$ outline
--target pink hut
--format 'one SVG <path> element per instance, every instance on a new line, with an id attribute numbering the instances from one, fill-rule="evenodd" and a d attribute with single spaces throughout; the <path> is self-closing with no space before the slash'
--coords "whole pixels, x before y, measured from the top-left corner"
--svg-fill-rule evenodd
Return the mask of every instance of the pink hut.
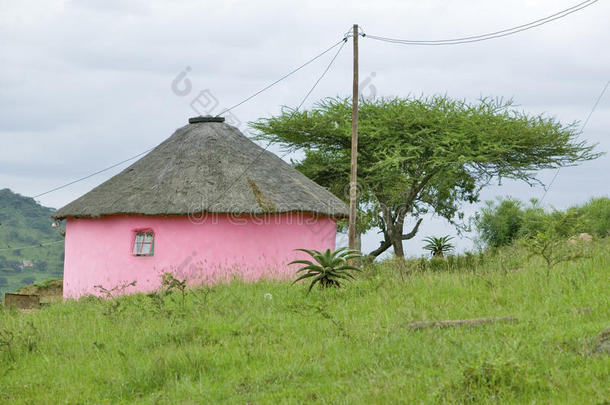
<path id="1" fill-rule="evenodd" d="M 125 292 L 150 291 L 160 287 L 161 274 L 168 272 L 193 284 L 212 283 L 236 277 L 246 280 L 255 280 L 261 278 L 292 278 L 294 270 L 286 264 L 303 255 L 294 248 L 322 249 L 335 248 L 336 220 L 347 215 L 347 208 L 342 201 L 273 154 L 261 148 L 219 117 L 197 117 L 189 120 L 189 124 L 183 127 L 145 156 L 109 180 L 54 213 L 54 219 L 66 219 L 64 282 L 64 296 L 76 298 L 86 294 L 99 294 L 101 288 Z M 122 288 L 135 281 L 136 285 Z"/>

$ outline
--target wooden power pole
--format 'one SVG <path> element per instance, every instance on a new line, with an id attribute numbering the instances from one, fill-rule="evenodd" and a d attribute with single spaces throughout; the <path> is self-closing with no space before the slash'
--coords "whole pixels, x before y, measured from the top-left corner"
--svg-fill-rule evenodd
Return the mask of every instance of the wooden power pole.
<path id="1" fill-rule="evenodd" d="M 356 231 L 357 203 L 357 158 L 358 136 L 358 101 L 359 93 L 358 84 L 359 80 L 358 75 L 358 25 L 354 23 L 353 28 L 353 83 L 352 114 L 352 133 L 351 146 L 350 185 L 349 194 L 350 198 L 349 215 L 349 220 L 348 241 L 349 249 L 356 249 Z"/>

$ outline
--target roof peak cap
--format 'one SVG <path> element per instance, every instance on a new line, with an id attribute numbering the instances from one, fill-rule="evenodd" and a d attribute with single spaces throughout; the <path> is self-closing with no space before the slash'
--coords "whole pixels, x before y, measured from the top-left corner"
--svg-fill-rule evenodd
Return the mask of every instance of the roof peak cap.
<path id="1" fill-rule="evenodd" d="M 201 123 L 214 122 L 224 122 L 226 118 L 218 116 L 204 115 L 205 116 L 200 116 L 189 118 L 188 123 L 189 121 L 189 124 Z"/>

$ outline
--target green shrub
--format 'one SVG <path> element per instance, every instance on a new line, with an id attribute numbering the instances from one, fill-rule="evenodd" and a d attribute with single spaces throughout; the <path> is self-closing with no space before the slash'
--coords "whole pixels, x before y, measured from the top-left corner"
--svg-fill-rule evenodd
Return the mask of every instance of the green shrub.
<path id="1" fill-rule="evenodd" d="M 429 269 L 433 270 L 434 271 L 439 271 L 448 270 L 449 268 L 448 264 L 447 263 L 444 259 L 438 257 L 434 257 L 429 260 L 428 265 L 429 263 Z"/>
<path id="2" fill-rule="evenodd" d="M 552 267 L 561 262 L 574 260 L 583 257 L 584 253 L 582 246 L 576 241 L 569 241 L 568 237 L 575 234 L 577 230 L 582 226 L 581 218 L 578 212 L 574 211 L 563 212 L 554 210 L 554 211 L 544 215 L 538 225 L 541 228 L 535 232 L 528 230 L 530 232 L 525 235 L 522 241 L 522 245 L 534 256 L 541 256 L 544 260 L 547 266 L 547 277 Z"/>
<path id="3" fill-rule="evenodd" d="M 605 197 L 592 199 L 582 206 L 575 206 L 563 211 L 554 209 L 547 211 L 534 199 L 530 200 L 530 205 L 526 206 L 520 201 L 508 197 L 495 201 L 488 201 L 479 214 L 475 215 L 474 222 L 479 238 L 487 248 L 496 248 L 512 244 L 515 240 L 523 238 L 530 239 L 541 233 L 553 232 L 553 237 L 568 238 L 576 234 L 585 232 L 598 237 L 605 237 L 610 235 L 610 198 Z M 549 229 L 550 225 L 554 229 Z"/>
<path id="4" fill-rule="evenodd" d="M 520 228 L 516 234 L 516 238 L 524 238 L 534 236 L 540 232 L 544 232 L 547 226 L 548 219 L 548 215 L 536 199 L 532 199 L 529 206 L 523 208 L 521 215 L 522 220 Z"/>
<path id="5" fill-rule="evenodd" d="M 311 256 L 318 264 L 314 264 L 311 260 L 294 260 L 288 264 L 304 264 L 296 273 L 306 272 L 296 279 L 293 284 L 301 280 L 311 278 L 311 283 L 308 289 L 308 294 L 317 282 L 323 287 L 340 287 L 342 280 L 349 280 L 354 278 L 350 272 L 353 271 L 361 271 L 359 268 L 349 265 L 348 261 L 352 259 L 360 258 L 361 256 L 359 252 L 345 248 L 340 248 L 331 252 L 330 248 L 323 252 L 315 250 L 301 249 L 296 250 L 305 252 Z"/>
<path id="6" fill-rule="evenodd" d="M 513 251 L 513 247 L 487 251 L 486 253 L 468 252 L 448 255 L 443 258 L 437 257 L 428 258 L 424 257 L 408 259 L 401 264 L 408 274 L 418 273 L 430 271 L 431 272 L 472 272 L 482 266 L 487 266 L 498 261 L 496 257 L 500 255 L 507 255 L 506 251 Z M 389 258 L 388 260 L 377 262 L 379 266 L 376 267 L 367 265 L 365 274 L 371 271 L 379 275 L 379 268 L 388 267 L 397 268 L 399 265 Z M 519 267 L 515 265 L 512 267 Z"/>
<path id="7" fill-rule="evenodd" d="M 522 225 L 524 213 L 522 203 L 515 199 L 509 197 L 505 199 L 498 199 L 497 202 L 487 201 L 486 205 L 475 219 L 475 225 L 479 234 L 480 239 L 489 247 L 495 247 L 506 246 L 512 243 L 517 237 Z"/>
<path id="8" fill-rule="evenodd" d="M 447 235 L 442 237 L 427 237 L 422 240 L 427 243 L 423 248 L 431 252 L 432 256 L 436 258 L 443 258 L 445 254 L 450 252 L 454 250 L 455 246 L 448 241 L 454 238 Z"/>
<path id="9" fill-rule="evenodd" d="M 581 207 L 572 208 L 571 210 L 576 210 L 582 218 L 582 231 L 589 233 L 598 237 L 605 237 L 610 236 L 610 198 L 606 197 L 599 198 L 593 198 Z"/>

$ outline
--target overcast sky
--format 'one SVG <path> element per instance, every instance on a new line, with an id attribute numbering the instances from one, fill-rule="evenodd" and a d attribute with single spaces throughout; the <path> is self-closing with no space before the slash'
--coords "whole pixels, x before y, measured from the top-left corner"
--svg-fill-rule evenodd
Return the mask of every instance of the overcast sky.
<path id="1" fill-rule="evenodd" d="M 224 107 L 235 104 L 338 41 L 353 23 L 359 23 L 367 34 L 414 39 L 438 39 L 480 34 L 526 23 L 574 5 L 578 0 L 532 1 L 349 1 L 270 2 L 142 1 L 21 1 L 0 0 L 0 186 L 30 197 L 107 167 L 157 145 L 196 114 L 192 102 L 199 112 L 218 113 Z M 360 41 L 360 75 L 365 96 L 374 90 L 378 96 L 444 94 L 473 101 L 482 96 L 512 98 L 525 111 L 535 114 L 543 112 L 564 122 L 584 121 L 610 76 L 609 28 L 610 2 L 600 1 L 588 8 L 543 26 L 505 38 L 457 46 L 421 47 L 388 44 L 365 38 Z M 544 202 L 561 208 L 609 193 L 610 155 L 577 167 L 562 169 Z M 232 112 L 243 123 L 278 113 L 280 105 L 297 106 L 331 59 L 331 53 Z M 351 47 L 346 45 L 325 78 L 314 91 L 305 106 L 325 96 L 351 95 Z M 599 150 L 610 151 L 610 94 L 604 95 L 581 137 L 599 144 Z M 45 206 L 61 207 L 122 170 L 127 164 L 37 199 Z M 542 196 L 545 190 L 511 182 L 485 189 L 482 200 L 509 194 L 525 200 Z M 442 219 L 427 218 L 415 240 L 406 243 L 406 254 L 421 255 L 421 238 L 453 232 Z M 364 239 L 365 251 L 377 247 L 377 235 L 371 234 Z M 191 88 L 182 79 L 173 92 L 172 82 L 184 71 Z M 555 172 L 542 172 L 539 179 L 548 184 Z M 471 246 L 470 240 L 457 241 L 461 249 Z"/>

